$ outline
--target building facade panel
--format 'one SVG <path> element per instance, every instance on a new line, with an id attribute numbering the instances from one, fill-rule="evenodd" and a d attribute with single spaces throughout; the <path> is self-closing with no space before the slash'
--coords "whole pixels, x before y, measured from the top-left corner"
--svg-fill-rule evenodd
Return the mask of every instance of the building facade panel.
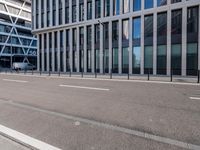
<path id="1" fill-rule="evenodd" d="M 60 7 L 56 6 L 57 16 L 52 16 L 49 21 L 52 22 L 56 20 L 57 24 L 53 24 L 48 27 L 42 27 L 36 24 L 34 28 L 33 33 L 37 35 L 44 34 L 51 32 L 55 33 L 56 31 L 59 40 L 64 40 L 64 47 L 57 49 L 63 51 L 63 59 L 60 61 L 60 56 L 53 60 L 57 64 L 57 68 L 65 68 L 61 71 L 67 71 L 67 61 L 70 60 L 69 62 L 70 70 L 76 72 L 93 72 L 107 73 L 111 72 L 120 74 L 124 73 L 137 74 L 145 74 L 150 73 L 156 75 L 169 75 L 172 73 L 176 75 L 196 75 L 199 68 L 199 46 L 200 48 L 199 31 L 200 21 L 199 16 L 200 2 L 195 0 L 182 0 L 178 1 L 156 0 L 107 0 L 103 1 L 97 0 L 74 0 L 62 0 L 62 16 L 59 12 Z M 34 13 L 33 20 L 40 23 L 38 15 L 42 17 L 42 11 L 33 10 L 33 12 L 37 12 L 40 14 Z M 67 31 L 69 32 L 69 37 L 65 36 L 65 34 L 60 35 L 60 30 Z M 54 40 L 52 50 L 57 52 Z M 54 7 L 50 6 L 50 12 L 54 12 Z M 197 40 L 191 40 L 195 35 Z M 32 9 L 37 9 L 37 6 L 33 6 Z M 62 23 L 60 23 L 59 18 L 62 18 Z M 69 46 L 65 45 L 69 40 Z M 37 5 L 36 1 L 33 5 Z M 58 69 L 53 70 L 58 72 Z"/>
<path id="2" fill-rule="evenodd" d="M 33 6 L 31 7 L 31 2 L 29 1 L 17 0 L 1 0 L 0 3 L 0 67 L 5 68 L 11 68 L 13 63 L 16 62 L 27 62 L 37 66 L 37 40 L 36 36 L 33 36 L 31 32 L 31 27 L 36 28 L 37 24 L 36 26 L 37 21 L 36 21 L 37 16 L 36 1 L 33 1 Z M 32 9 L 33 12 L 31 16 L 31 10 Z M 32 19 L 36 20 L 35 21 L 31 22 Z"/>

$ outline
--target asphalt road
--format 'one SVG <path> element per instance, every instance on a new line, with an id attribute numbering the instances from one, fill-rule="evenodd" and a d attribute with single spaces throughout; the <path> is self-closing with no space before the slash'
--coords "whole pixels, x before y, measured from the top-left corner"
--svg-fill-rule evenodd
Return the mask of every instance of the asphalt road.
<path id="1" fill-rule="evenodd" d="M 180 143 L 176 145 L 177 141 L 191 144 L 198 146 L 200 142 L 200 86 L 195 84 L 170 84 L 147 82 L 129 82 L 102 80 L 76 79 L 68 78 L 32 77 L 28 76 L 8 75 L 0 74 L 0 124 L 64 150 L 157 150 L 181 150 L 189 148 L 182 148 Z M 142 133 L 152 136 L 156 136 L 155 139 L 147 136 L 137 136 L 135 132 Z M 166 139 L 172 140 L 170 143 L 166 144 Z"/>

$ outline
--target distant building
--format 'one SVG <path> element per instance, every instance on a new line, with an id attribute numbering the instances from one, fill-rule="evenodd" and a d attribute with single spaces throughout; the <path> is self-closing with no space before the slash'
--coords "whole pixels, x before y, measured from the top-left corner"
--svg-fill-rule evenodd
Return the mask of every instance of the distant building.
<path id="1" fill-rule="evenodd" d="M 91 72 L 110 73 L 108 72 L 119 73 L 142 74 L 151 73 L 155 75 L 170 75 L 172 73 L 176 75 L 196 75 L 198 69 L 200 69 L 200 0 L 33 0 L 33 33 L 38 37 L 38 70 L 47 71 L 60 71 L 65 72 L 70 70 L 73 72 Z"/>
<path id="2" fill-rule="evenodd" d="M 34 37 L 31 32 L 31 1 L 29 0 L 0 0 L 0 67 L 10 68 L 12 63 L 17 62 L 29 62 L 36 65 L 37 63 L 37 38 Z"/>

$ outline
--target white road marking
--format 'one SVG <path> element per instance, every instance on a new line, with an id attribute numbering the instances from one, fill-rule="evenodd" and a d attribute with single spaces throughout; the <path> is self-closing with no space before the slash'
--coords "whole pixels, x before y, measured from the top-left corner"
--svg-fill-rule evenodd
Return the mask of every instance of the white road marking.
<path id="1" fill-rule="evenodd" d="M 167 144 L 172 145 L 183 148 L 191 150 L 200 150 L 200 145 L 195 145 L 190 143 L 184 142 L 177 140 L 165 137 L 159 136 L 160 135 L 155 135 L 140 131 L 127 128 L 123 127 L 117 126 L 103 122 L 92 120 L 75 116 L 64 114 L 43 109 L 38 108 L 24 104 L 22 104 L 15 102 L 9 102 L 3 101 L 3 103 L 8 103 L 8 104 L 22 108 L 30 109 L 36 111 L 47 114 L 52 115 L 63 118 L 82 123 L 84 123 L 97 126 L 104 128 L 110 129 L 116 131 L 131 135 L 140 137 L 146 139 Z"/>
<path id="2" fill-rule="evenodd" d="M 190 99 L 195 100 L 200 100 L 200 98 L 198 97 L 189 97 Z"/>
<path id="3" fill-rule="evenodd" d="M 111 89 L 100 88 L 92 87 L 79 86 L 69 85 L 59 85 L 60 87 L 64 87 L 75 88 L 84 89 L 95 90 L 108 91 Z"/>
<path id="4" fill-rule="evenodd" d="M 7 137 L 28 147 L 29 147 L 40 150 L 62 150 L 60 149 L 43 142 L 28 136 L 12 129 L 6 127 L 2 125 L 0 125 L 0 134 L 2 134 L 2 135 Z"/>
<path id="5" fill-rule="evenodd" d="M 17 80 L 7 79 L 3 79 L 3 81 L 14 82 L 23 83 L 27 83 L 28 81 L 21 80 Z"/>

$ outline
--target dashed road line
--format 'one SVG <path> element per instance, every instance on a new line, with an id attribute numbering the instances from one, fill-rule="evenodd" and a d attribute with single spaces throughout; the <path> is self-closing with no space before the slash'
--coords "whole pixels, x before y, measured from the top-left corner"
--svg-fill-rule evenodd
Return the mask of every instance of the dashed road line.
<path id="1" fill-rule="evenodd" d="M 4 81 L 12 82 L 23 83 L 27 83 L 29 81 L 19 80 L 7 79 L 1 79 Z"/>
<path id="2" fill-rule="evenodd" d="M 73 88 L 83 89 L 94 90 L 106 91 L 110 91 L 110 89 L 102 88 L 91 87 L 81 86 L 67 85 L 62 84 L 58 86 L 62 87 Z"/>
<path id="3" fill-rule="evenodd" d="M 200 97 L 189 97 L 190 99 L 195 100 L 200 100 Z"/>

